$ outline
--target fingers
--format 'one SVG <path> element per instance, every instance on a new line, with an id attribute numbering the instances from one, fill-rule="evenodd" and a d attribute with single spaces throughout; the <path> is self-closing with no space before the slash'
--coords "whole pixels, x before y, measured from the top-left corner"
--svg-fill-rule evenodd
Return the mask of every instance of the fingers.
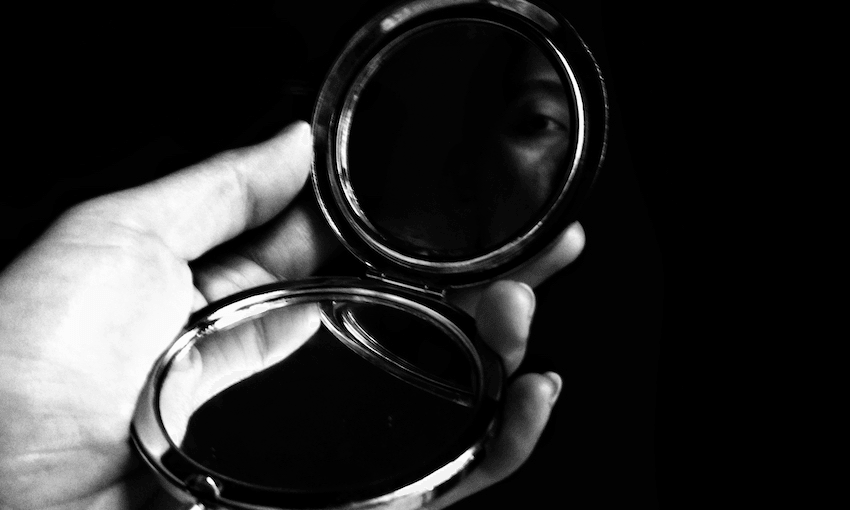
<path id="1" fill-rule="evenodd" d="M 251 147 L 230 151 L 146 185 L 98 198 L 77 208 L 77 214 L 95 215 L 160 238 L 177 256 L 185 260 L 193 260 L 211 248 L 247 230 L 263 223 L 278 214 L 302 188 L 310 170 L 312 154 L 309 124 L 299 122 L 291 125 L 273 139 Z"/>
<path id="2" fill-rule="evenodd" d="M 585 233 L 580 223 L 576 222 L 570 225 L 546 250 L 513 272 L 503 276 L 502 278 L 524 283 L 532 287 L 536 287 L 551 276 L 571 263 L 579 256 L 585 246 Z M 483 288 L 480 286 L 455 291 L 451 296 L 451 301 L 469 313 L 476 309 L 477 304 L 481 297 Z"/>
<path id="3" fill-rule="evenodd" d="M 318 308 L 314 303 L 286 306 L 229 329 L 206 335 L 173 361 L 161 389 L 160 402 L 163 423 L 172 440 L 179 444 L 182 439 L 190 417 L 203 404 L 231 386 L 285 359 L 313 336 L 319 327 L 321 319 Z"/>
<path id="4" fill-rule="evenodd" d="M 578 222 L 574 222 L 559 236 L 555 242 L 528 264 L 523 266 L 513 273 L 507 276 L 508 278 L 526 283 L 532 287 L 535 287 L 577 259 L 584 247 L 586 241 L 584 229 Z"/>
<path id="5" fill-rule="evenodd" d="M 436 501 L 430 509 L 441 509 L 484 489 L 504 479 L 514 472 L 527 460 L 542 434 L 562 385 L 561 378 L 556 374 L 550 372 L 544 375 L 538 374 L 525 374 L 514 381 L 507 391 L 503 424 L 498 436 L 488 448 L 483 462 L 465 479 L 457 486 Z"/>
<path id="6" fill-rule="evenodd" d="M 302 195 L 278 218 L 260 228 L 247 239 L 220 252 L 213 252 L 203 257 L 193 265 L 195 285 L 206 301 L 213 301 L 253 287 L 278 281 L 299 279 L 312 274 L 340 245 L 313 202 L 306 196 Z"/>
<path id="7" fill-rule="evenodd" d="M 509 375 L 516 371 L 524 356 L 535 305 L 535 297 L 530 285 L 537 284 L 575 259 L 584 246 L 584 234 L 577 222 L 571 226 L 545 254 L 511 276 L 520 281 L 499 281 L 482 288 L 470 289 L 463 295 L 454 297 L 468 308 L 475 307 L 476 324 L 482 339 L 499 354 Z M 486 458 L 468 477 L 428 508 L 441 509 L 499 482 L 517 470 L 529 457 L 547 422 L 562 385 L 561 377 L 552 372 L 545 374 L 523 374 L 512 383 L 506 392 L 503 424 L 498 436 L 488 448 Z"/>
<path id="8" fill-rule="evenodd" d="M 535 298 L 533 290 L 527 284 L 511 281 L 499 281 L 486 288 L 482 293 L 476 312 L 476 323 L 478 331 L 484 341 L 502 358 L 507 374 L 512 374 L 519 366 L 524 356 L 535 306 Z"/>

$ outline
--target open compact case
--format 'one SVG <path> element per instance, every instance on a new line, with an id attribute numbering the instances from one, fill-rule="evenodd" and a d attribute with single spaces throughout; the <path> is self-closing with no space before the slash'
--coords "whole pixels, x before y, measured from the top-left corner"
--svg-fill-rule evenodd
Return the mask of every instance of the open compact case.
<path id="1" fill-rule="evenodd" d="M 153 366 L 132 422 L 133 443 L 164 486 L 175 498 L 199 509 L 408 509 L 421 507 L 461 481 L 483 458 L 489 440 L 498 432 L 504 375 L 500 359 L 478 337 L 473 319 L 447 301 L 446 290 L 484 283 L 508 274 L 551 244 L 572 220 L 601 163 L 606 141 L 607 109 L 603 80 L 590 52 L 566 20 L 544 4 L 522 0 L 410 0 L 376 15 L 354 35 L 333 65 L 317 98 L 312 121 L 314 152 L 313 187 L 325 218 L 344 246 L 364 264 L 364 277 L 314 278 L 259 287 L 212 304 L 193 315 L 185 329 Z"/>

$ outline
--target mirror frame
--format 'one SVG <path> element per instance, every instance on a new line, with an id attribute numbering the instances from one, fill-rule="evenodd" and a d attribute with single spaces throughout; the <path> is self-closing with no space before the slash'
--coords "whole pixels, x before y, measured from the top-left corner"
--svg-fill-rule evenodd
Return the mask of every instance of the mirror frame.
<path id="1" fill-rule="evenodd" d="M 439 496 L 461 479 L 482 460 L 486 445 L 498 429 L 500 404 L 505 376 L 500 357 L 478 338 L 474 319 L 436 296 L 370 279 L 317 277 L 295 282 L 272 284 L 242 292 L 207 306 L 195 313 L 183 331 L 155 363 L 138 401 L 131 429 L 133 442 L 162 485 L 177 499 L 188 504 L 200 504 L 215 508 L 241 509 L 274 508 L 393 508 L 399 504 L 421 505 Z M 181 353 L 210 334 L 235 326 L 286 306 L 336 299 L 393 306 L 426 316 L 457 338 L 459 345 L 465 346 L 475 369 L 475 410 L 469 426 L 450 448 L 458 456 L 446 460 L 444 465 L 415 482 L 387 493 L 370 487 L 358 492 L 307 492 L 258 486 L 230 478 L 209 470 L 183 453 L 168 435 L 161 416 L 159 398 L 171 364 Z"/>
<path id="2" fill-rule="evenodd" d="M 569 23 L 555 11 L 536 1 L 520 0 L 413 0 L 387 9 L 361 28 L 350 41 L 333 65 L 319 94 L 313 116 L 314 157 L 313 184 L 320 207 L 328 223 L 342 243 L 373 272 L 416 285 L 439 289 L 468 286 L 492 280 L 516 268 L 546 248 L 577 217 L 578 207 L 592 185 L 606 149 L 608 111 L 605 87 L 597 64 L 587 47 Z M 540 214 L 532 226 L 518 237 L 511 239 L 489 252 L 461 259 L 437 260 L 412 250 L 399 249 L 399 244 L 386 242 L 358 210 L 348 176 L 346 148 L 354 110 L 360 91 L 386 55 L 384 49 L 414 34 L 423 27 L 462 20 L 499 25 L 528 39 L 546 54 L 553 63 L 561 63 L 556 70 L 567 87 L 576 113 L 577 141 L 568 164 L 568 174 L 552 206 Z"/>

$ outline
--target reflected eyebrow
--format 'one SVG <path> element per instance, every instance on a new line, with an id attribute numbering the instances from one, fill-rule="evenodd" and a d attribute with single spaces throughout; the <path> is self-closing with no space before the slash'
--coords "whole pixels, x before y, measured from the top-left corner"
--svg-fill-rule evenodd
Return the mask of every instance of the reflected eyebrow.
<path id="1" fill-rule="evenodd" d="M 511 96 L 514 97 L 531 92 L 542 92 L 557 97 L 567 97 L 567 93 L 560 80 L 547 77 L 537 77 L 520 82 L 517 87 L 511 90 Z"/>

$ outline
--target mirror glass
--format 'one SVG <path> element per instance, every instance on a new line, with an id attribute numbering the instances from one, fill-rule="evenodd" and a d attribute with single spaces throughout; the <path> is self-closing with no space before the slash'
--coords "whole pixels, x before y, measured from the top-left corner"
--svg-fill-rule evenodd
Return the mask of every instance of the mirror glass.
<path id="1" fill-rule="evenodd" d="M 481 21 L 451 21 L 423 27 L 380 53 L 366 72 L 364 83 L 354 104 L 347 147 L 346 170 L 356 202 L 352 204 L 367 224 L 390 243 L 399 242 L 404 249 L 438 258 L 471 257 L 492 250 L 526 232 L 536 223 L 564 186 L 574 149 L 574 103 L 551 59 L 526 38 L 507 28 Z"/>
<path id="2" fill-rule="evenodd" d="M 431 318 L 385 304 L 340 300 L 285 305 L 223 330 L 205 335 L 188 345 L 171 362 L 160 389 L 159 408 L 166 433 L 183 454 L 213 473 L 247 484 L 284 490 L 330 493 L 367 490 L 379 495 L 409 484 L 445 464 L 469 446 L 464 435 L 475 413 L 475 360 L 469 349 Z"/>

